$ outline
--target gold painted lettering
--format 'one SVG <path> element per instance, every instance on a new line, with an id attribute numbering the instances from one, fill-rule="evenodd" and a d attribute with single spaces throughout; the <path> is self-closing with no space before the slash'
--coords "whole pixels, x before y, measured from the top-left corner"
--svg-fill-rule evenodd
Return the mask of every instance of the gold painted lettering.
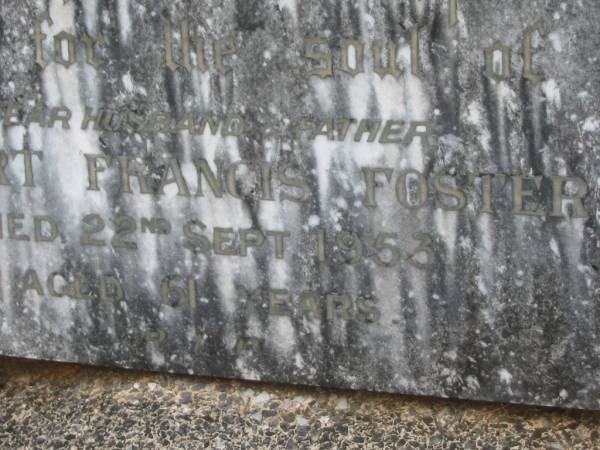
<path id="1" fill-rule="evenodd" d="M 415 77 L 422 78 L 423 74 L 420 59 L 420 46 L 419 31 L 417 26 L 410 27 L 411 53 L 411 72 Z"/>
<path id="2" fill-rule="evenodd" d="M 398 237 L 397 233 L 392 233 L 380 232 L 377 237 L 374 244 L 374 249 L 379 252 L 373 255 L 373 259 L 377 265 L 385 267 L 394 267 L 400 261 L 401 255 L 397 246 L 388 241 L 396 240 Z M 389 255 L 386 259 L 385 254 Z"/>
<path id="3" fill-rule="evenodd" d="M 356 120 L 349 118 L 340 118 L 336 121 L 341 125 L 338 128 L 338 140 L 340 141 L 344 141 L 352 124 Z"/>
<path id="4" fill-rule="evenodd" d="M 170 275 L 162 279 L 160 289 L 162 303 L 169 306 L 176 308 L 184 304 L 185 303 L 186 295 L 185 289 L 176 283 L 181 283 L 182 277 L 175 275 Z"/>
<path id="5" fill-rule="evenodd" d="M 103 40 L 102 35 L 98 35 L 96 39 L 92 38 L 88 33 L 85 33 L 81 39 L 85 46 L 86 50 L 86 59 L 87 63 L 97 69 L 102 64 L 96 58 L 95 48 L 98 43 Z"/>
<path id="6" fill-rule="evenodd" d="M 397 200 L 405 207 L 411 209 L 417 209 L 422 207 L 426 202 L 428 194 L 428 185 L 427 180 L 423 174 L 418 171 L 413 169 L 409 169 L 401 172 L 396 185 L 396 190 Z M 416 203 L 411 202 L 410 195 L 410 189 L 408 185 L 410 184 L 410 178 L 413 178 L 416 177 L 418 182 Z"/>
<path id="7" fill-rule="evenodd" d="M 434 188 L 440 193 L 448 197 L 451 197 L 454 201 L 454 205 L 449 205 L 441 200 L 440 197 L 436 198 L 436 208 L 438 208 L 447 211 L 459 211 L 465 208 L 467 202 L 465 193 L 454 186 L 450 184 L 446 184 L 443 180 L 451 178 L 454 182 L 456 179 L 443 174 L 439 174 L 434 177 Z"/>
<path id="8" fill-rule="evenodd" d="M 294 139 L 299 140 L 303 132 L 310 131 L 311 139 L 314 135 L 315 131 L 315 124 L 313 119 L 309 117 L 303 117 L 300 121 L 296 127 L 294 127 L 293 133 Z"/>
<path id="9" fill-rule="evenodd" d="M 166 65 L 173 73 L 181 67 L 189 72 L 192 69 L 190 57 L 190 45 L 189 26 L 186 21 L 182 21 L 180 27 L 181 45 L 183 61 L 182 63 L 176 62 L 173 55 L 173 45 L 172 26 L 168 19 L 165 23 L 165 51 Z"/>
<path id="10" fill-rule="evenodd" d="M 231 136 L 235 137 L 239 137 L 243 135 L 245 131 L 246 127 L 245 123 L 242 117 L 237 114 L 232 113 L 227 115 L 223 124 L 223 128 L 222 135 L 225 137 Z M 211 128 L 212 131 L 212 125 Z"/>
<path id="11" fill-rule="evenodd" d="M 52 297 L 61 298 L 65 296 L 71 296 L 73 295 L 67 284 L 67 275 L 59 272 L 53 272 L 48 276 L 46 285 L 49 293 Z M 56 280 L 59 276 L 62 280 L 58 283 L 62 283 L 62 288 L 60 292 L 57 289 L 57 284 Z"/>
<path id="12" fill-rule="evenodd" d="M 207 228 L 205 224 L 198 220 L 193 220 L 185 224 L 184 229 L 184 237 L 191 242 L 185 242 L 183 246 L 194 253 L 210 253 L 212 246 L 210 240 L 205 236 L 200 233 Z M 198 228 L 201 232 L 197 231 Z"/>
<path id="13" fill-rule="evenodd" d="M 8 106 L 4 112 L 4 127 L 18 126 L 21 125 L 20 114 L 19 109 L 15 106 Z"/>
<path id="14" fill-rule="evenodd" d="M 496 42 L 493 46 L 489 47 L 484 50 L 485 58 L 485 75 L 498 82 L 504 81 L 509 79 L 511 75 L 511 56 L 512 50 L 498 42 Z M 498 53 L 500 53 L 501 60 L 497 60 Z"/>
<path id="15" fill-rule="evenodd" d="M 113 161 L 112 156 L 106 155 L 100 155 L 84 154 L 87 162 L 88 176 L 89 185 L 87 190 L 98 191 L 100 190 L 98 184 L 98 172 L 104 172 L 107 168 L 111 166 Z M 104 160 L 105 164 L 105 167 L 100 167 L 98 164 L 98 160 Z"/>
<path id="16" fill-rule="evenodd" d="M 54 37 L 54 56 L 55 60 L 58 64 L 62 65 L 66 68 L 68 68 L 75 63 L 76 54 L 75 53 L 75 49 L 76 37 L 73 35 L 64 31 L 62 31 Z M 66 43 L 67 56 L 65 58 L 64 52 L 63 43 Z"/>
<path id="17" fill-rule="evenodd" d="M 279 290 L 269 289 L 269 314 L 279 316 L 291 316 L 288 305 L 290 296 L 288 290 Z"/>
<path id="18" fill-rule="evenodd" d="M 184 177 L 179 162 L 174 158 L 170 158 L 167 162 L 158 190 L 158 195 L 165 195 L 164 189 L 168 184 L 176 183 L 178 190 L 178 196 L 190 197 L 191 194 Z M 171 172 L 173 176 L 170 176 Z"/>
<path id="19" fill-rule="evenodd" d="M 222 198 L 224 193 L 224 187 L 222 182 L 223 164 L 223 160 L 215 160 L 215 164 L 218 172 L 215 174 L 208 163 L 205 159 L 193 160 L 197 173 L 197 191 L 196 196 L 204 196 L 202 188 L 202 176 L 208 182 L 213 194 L 217 198 Z"/>
<path id="20" fill-rule="evenodd" d="M 262 246 L 265 242 L 265 236 L 260 230 L 250 229 L 240 230 L 240 250 L 239 255 L 244 257 L 248 255 L 248 248 L 258 248 Z"/>
<path id="21" fill-rule="evenodd" d="M 482 183 L 482 195 L 483 193 L 482 202 L 482 207 L 480 211 L 482 213 L 493 214 L 494 210 L 492 207 L 492 175 L 481 175 Z"/>
<path id="22" fill-rule="evenodd" d="M 237 183 L 237 171 L 239 167 L 244 165 L 249 166 L 244 162 L 240 161 L 231 164 L 227 170 L 226 179 L 226 184 L 229 194 L 236 198 L 242 198 L 242 194 L 239 191 Z"/>
<path id="23" fill-rule="evenodd" d="M 300 294 L 299 299 L 299 310 L 303 316 L 310 315 L 314 318 L 321 319 L 322 314 L 317 294 L 314 292 L 309 291 L 305 291 Z"/>
<path id="24" fill-rule="evenodd" d="M 458 16 L 458 0 L 448 0 L 449 23 L 449 27 L 453 27 L 457 25 L 459 21 Z"/>
<path id="25" fill-rule="evenodd" d="M 42 23 L 47 22 L 51 26 L 53 25 L 53 21 L 48 14 L 46 14 L 39 16 L 34 19 L 34 36 L 36 52 L 36 63 L 44 70 L 50 62 L 44 58 L 43 47 L 43 42 L 47 34 L 42 33 Z"/>
<path id="26" fill-rule="evenodd" d="M 587 216 L 583 201 L 589 192 L 587 185 L 584 180 L 578 177 L 571 177 L 553 176 L 552 178 L 553 194 L 553 198 L 552 217 L 562 217 L 563 213 L 563 201 L 570 201 L 573 207 L 574 213 L 573 218 L 586 218 Z M 575 184 L 577 187 L 574 193 L 571 184 Z M 565 189 L 569 189 L 570 193 L 564 193 Z"/>
<path id="27" fill-rule="evenodd" d="M 385 126 L 380 139 L 380 144 L 399 143 L 403 143 L 403 138 L 397 134 L 402 133 L 402 128 L 404 124 L 404 121 L 398 120 L 387 120 Z"/>
<path id="28" fill-rule="evenodd" d="M 342 264 L 357 264 L 362 258 L 364 254 L 364 245 L 358 236 L 354 233 L 342 231 L 336 234 L 334 239 L 336 247 L 340 250 L 345 253 L 345 255 L 335 254 L 333 258 L 335 262 Z"/>
<path id="29" fill-rule="evenodd" d="M 410 125 L 409 130 L 403 141 L 403 145 L 407 146 L 411 144 L 415 138 L 420 137 L 422 144 L 426 145 L 429 141 L 430 130 L 430 126 L 429 122 L 425 121 L 413 121 Z"/>
<path id="30" fill-rule="evenodd" d="M 175 130 L 178 131 L 187 131 L 191 133 L 195 132 L 194 131 L 193 118 L 192 113 L 188 112 L 186 112 L 181 119 L 176 121 L 175 126 Z"/>
<path id="31" fill-rule="evenodd" d="M 272 173 L 271 166 L 267 163 L 262 160 L 259 164 L 261 175 L 261 183 L 262 187 L 261 192 L 261 200 L 266 201 L 274 201 L 272 185 Z"/>
<path id="32" fill-rule="evenodd" d="M 35 156 L 41 161 L 43 160 L 43 156 L 42 152 L 38 151 L 33 151 L 26 148 L 20 151 L 11 151 L 12 158 L 16 159 L 17 156 L 22 155 L 23 157 L 25 181 L 23 185 L 25 187 L 35 187 L 33 168 L 33 156 Z"/>
<path id="33" fill-rule="evenodd" d="M 334 293 L 330 293 L 326 295 L 327 313 L 325 318 L 329 321 L 333 321 L 335 317 L 335 313 L 336 309 L 341 308 L 342 319 L 346 321 L 351 320 L 352 318 L 350 311 L 352 307 L 352 302 L 350 298 L 345 294 Z"/>
<path id="34" fill-rule="evenodd" d="M 35 291 L 38 295 L 43 296 L 44 292 L 38 275 L 36 271 L 32 269 L 28 269 L 25 273 L 23 277 L 23 284 L 22 284 L 24 293 L 30 290 Z"/>
<path id="35" fill-rule="evenodd" d="M 208 70 L 208 65 L 206 60 L 205 49 L 205 41 L 201 38 L 195 37 L 191 39 L 195 46 L 196 54 L 196 64 L 198 68 L 202 73 L 206 73 Z"/>
<path id="36" fill-rule="evenodd" d="M 261 300 L 263 292 L 262 288 L 257 288 L 256 290 L 252 291 L 247 290 L 245 287 L 241 286 L 237 289 L 238 294 L 241 298 L 243 303 L 245 303 L 248 316 L 249 315 L 257 315 L 257 304 L 261 303 Z"/>
<path id="37" fill-rule="evenodd" d="M 273 237 L 275 244 L 275 251 L 276 259 L 284 259 L 285 243 L 285 239 L 290 237 L 290 233 L 283 231 L 276 231 L 268 230 L 265 234 L 269 237 Z"/>
<path id="38" fill-rule="evenodd" d="M 526 176 L 512 176 L 512 181 L 513 213 L 516 215 L 523 215 L 540 216 L 544 215 L 544 209 L 538 206 L 533 210 L 526 210 L 524 207 L 524 200 L 533 197 L 535 191 L 529 190 L 525 190 L 523 186 L 525 182 L 534 182 L 537 188 L 540 189 L 543 177 L 541 176 L 532 177 Z"/>
<path id="39" fill-rule="evenodd" d="M 116 302 L 120 301 L 124 299 L 124 291 L 122 287 L 120 282 L 113 276 L 101 276 L 99 281 L 100 287 L 100 302 Z"/>
<path id="40" fill-rule="evenodd" d="M 345 72 L 352 76 L 355 76 L 364 72 L 364 44 L 359 40 L 355 38 L 347 38 L 341 40 L 341 55 L 340 70 Z M 353 48 L 352 59 L 350 56 L 350 48 Z M 353 60 L 353 64 L 349 64 L 351 59 Z"/>
<path id="41" fill-rule="evenodd" d="M 130 169 L 130 163 L 135 161 L 135 159 L 124 155 L 117 157 L 120 167 L 121 188 L 123 193 L 132 193 L 130 179 L 135 176 L 138 180 L 141 194 L 150 194 L 151 192 L 149 185 L 148 175 L 145 173 L 145 169 L 137 170 Z"/>
<path id="42" fill-rule="evenodd" d="M 280 192 L 280 201 L 282 202 L 287 200 L 296 203 L 306 203 L 311 199 L 312 191 L 309 184 L 303 179 L 299 177 L 288 176 L 286 173 L 294 168 L 290 165 L 286 165 L 279 170 L 278 177 L 280 183 L 284 186 L 301 190 L 302 194 L 293 195 L 285 191 Z M 0 166 L 1 168 L 1 161 Z"/>
<path id="43" fill-rule="evenodd" d="M 35 216 L 34 219 L 34 226 L 35 240 L 38 242 L 52 242 L 56 240 L 59 236 L 59 232 L 58 227 L 55 220 L 50 216 Z"/>
<path id="44" fill-rule="evenodd" d="M 420 243 L 408 260 L 410 264 L 419 269 L 423 270 L 429 267 L 434 263 L 433 238 L 429 234 L 423 233 L 417 233 L 412 237 Z"/>
<path id="45" fill-rule="evenodd" d="M 369 305 L 370 298 L 359 297 L 357 300 L 357 308 L 358 310 L 357 319 L 362 321 L 366 323 L 374 323 L 378 322 L 381 317 L 381 313 L 376 307 Z"/>
<path id="46" fill-rule="evenodd" d="M 218 39 L 214 44 L 214 56 L 215 64 L 217 71 L 223 75 L 227 74 L 228 72 L 232 70 L 231 67 L 224 62 L 224 58 L 228 56 L 234 55 L 237 53 L 237 49 L 235 41 L 235 37 L 232 35 L 224 38 Z"/>
<path id="47" fill-rule="evenodd" d="M 224 228 L 214 227 L 213 245 L 213 249 L 214 253 L 218 255 L 233 256 L 238 254 L 236 250 L 232 248 L 225 248 L 224 246 L 228 244 L 232 245 L 234 240 L 233 236 L 235 231 L 231 228 Z"/>
<path id="48" fill-rule="evenodd" d="M 524 61 L 523 73 L 523 77 L 531 81 L 536 84 L 542 81 L 542 76 L 534 72 L 533 56 L 539 51 L 539 48 L 533 48 L 533 35 L 537 32 L 541 33 L 543 30 L 543 22 L 540 21 L 525 30 L 522 49 Z"/>
<path id="49" fill-rule="evenodd" d="M 9 163 L 9 159 L 7 154 L 3 151 L 0 151 L 0 185 L 4 185 L 6 186 L 10 185 L 10 183 L 5 171 Z"/>
<path id="50" fill-rule="evenodd" d="M 96 295 L 91 289 L 89 285 L 88 281 L 83 274 L 76 274 L 74 277 L 74 289 L 73 298 L 83 300 L 90 300 L 95 299 Z"/>
<path id="51" fill-rule="evenodd" d="M 30 237 L 26 235 L 22 234 L 17 234 L 22 230 L 23 226 L 22 220 L 26 219 L 23 214 L 15 213 L 9 213 L 7 216 L 7 223 L 8 235 L 9 239 L 21 241 L 29 241 Z"/>
<path id="52" fill-rule="evenodd" d="M 62 129 L 70 129 L 70 125 L 69 122 L 72 116 L 70 109 L 63 107 L 55 107 L 51 109 L 48 125 L 49 128 L 53 128 L 56 122 L 62 122 Z"/>
<path id="53" fill-rule="evenodd" d="M 384 66 L 382 54 L 382 49 L 379 43 L 373 43 L 373 58 L 374 72 L 378 74 L 383 79 L 386 75 L 390 75 L 398 79 L 403 76 L 403 70 L 399 68 L 397 58 L 397 45 L 391 39 L 387 43 L 387 66 Z"/>
<path id="54" fill-rule="evenodd" d="M 86 106 L 84 113 L 84 117 L 82 121 L 81 128 L 83 130 L 87 130 L 91 121 L 94 124 L 93 129 L 98 130 L 100 129 L 100 125 L 102 120 L 103 110 L 100 110 L 96 116 L 92 115 L 94 114 L 92 109 Z"/>
<path id="55" fill-rule="evenodd" d="M 363 175 L 365 176 L 367 188 L 366 193 L 365 207 L 373 208 L 377 207 L 375 191 L 376 187 L 380 187 L 379 183 L 377 183 L 376 178 L 378 174 L 383 174 L 385 177 L 388 183 L 390 182 L 393 174 L 393 169 L 389 168 L 363 168 Z"/>
<path id="56" fill-rule="evenodd" d="M 198 127 L 197 134 L 205 134 L 206 129 L 208 126 L 210 134 L 214 136 L 218 134 L 220 124 L 218 119 L 215 118 L 211 115 L 203 116 Z"/>
<path id="57" fill-rule="evenodd" d="M 372 120 L 362 119 L 360 122 L 354 137 L 354 142 L 361 142 L 362 138 L 365 133 L 368 133 L 368 137 L 367 142 L 374 142 L 380 129 L 381 125 L 381 120 L 370 121 Z"/>
<path id="58" fill-rule="evenodd" d="M 312 137 L 313 139 L 319 136 L 325 136 L 330 140 L 334 140 L 334 123 L 333 119 L 322 119 L 315 128 L 314 133 Z"/>
<path id="59" fill-rule="evenodd" d="M 40 127 L 45 127 L 46 124 L 43 107 L 40 105 L 36 105 L 27 116 L 24 122 L 24 126 L 27 127 L 35 123 Z"/>
<path id="60" fill-rule="evenodd" d="M 119 131 L 122 127 L 125 120 L 125 115 L 114 112 L 108 111 L 103 111 L 100 118 L 100 125 L 102 129 L 108 131 L 115 132 Z"/>
<path id="61" fill-rule="evenodd" d="M 305 49 L 304 58 L 312 61 L 318 64 L 312 68 L 310 75 L 324 78 L 333 77 L 333 58 L 329 52 L 320 51 L 316 51 L 315 47 L 327 44 L 327 40 L 325 38 L 317 37 L 306 37 L 304 40 Z"/>

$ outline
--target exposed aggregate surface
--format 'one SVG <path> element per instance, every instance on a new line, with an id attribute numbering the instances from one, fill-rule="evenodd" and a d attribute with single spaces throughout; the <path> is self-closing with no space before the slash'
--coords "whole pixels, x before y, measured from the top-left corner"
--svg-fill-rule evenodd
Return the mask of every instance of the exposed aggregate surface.
<path id="1" fill-rule="evenodd" d="M 46 363 L 4 358 L 0 360 L 0 449 L 7 449 L 214 449 L 380 449 L 593 449 L 600 448 L 600 413 L 448 400 L 443 400 L 243 382 L 143 372 L 101 369 L 68 364 Z"/>

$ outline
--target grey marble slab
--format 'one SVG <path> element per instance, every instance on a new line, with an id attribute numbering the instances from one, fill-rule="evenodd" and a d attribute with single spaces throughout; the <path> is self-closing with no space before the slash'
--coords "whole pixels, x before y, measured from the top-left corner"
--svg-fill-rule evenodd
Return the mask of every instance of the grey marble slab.
<path id="1" fill-rule="evenodd" d="M 481 1 L 125 0 L 44 0 L 16 2 L 0 0 L 0 351 L 3 355 L 214 376 L 433 396 L 600 409 L 600 109 L 600 4 L 595 0 Z"/>

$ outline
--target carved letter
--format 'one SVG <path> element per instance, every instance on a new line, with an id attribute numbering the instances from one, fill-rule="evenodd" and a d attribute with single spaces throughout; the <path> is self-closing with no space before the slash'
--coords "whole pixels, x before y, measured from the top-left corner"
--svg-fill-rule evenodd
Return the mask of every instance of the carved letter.
<path id="1" fill-rule="evenodd" d="M 522 49 L 524 61 L 523 77 L 537 84 L 542 80 L 542 76 L 534 72 L 533 67 L 533 56 L 540 50 L 537 48 L 533 48 L 532 37 L 537 32 L 541 33 L 543 29 L 543 22 L 540 21 L 525 30 Z"/>
<path id="2" fill-rule="evenodd" d="M 181 44 L 183 59 L 183 64 L 178 63 L 174 60 L 173 53 L 173 46 L 172 27 L 170 21 L 166 21 L 165 26 L 165 49 L 166 65 L 173 73 L 180 67 L 188 71 L 191 71 L 190 51 L 190 46 L 189 27 L 187 22 L 183 21 L 180 26 L 181 34 Z"/>
<path id="3" fill-rule="evenodd" d="M 7 186 L 11 184 L 10 183 L 6 174 L 5 170 L 8 165 L 9 161 L 9 159 L 7 155 L 4 151 L 0 151 L 0 185 L 3 185 Z"/>
<path id="4" fill-rule="evenodd" d="M 26 271 L 23 277 L 23 290 L 26 291 L 30 290 L 34 290 L 38 295 L 43 296 L 44 294 L 37 272 L 32 269 Z"/>
<path id="5" fill-rule="evenodd" d="M 137 177 L 139 182 L 140 190 L 141 194 L 147 194 L 151 193 L 148 182 L 148 178 L 146 174 L 142 171 L 130 170 L 129 167 L 130 162 L 134 161 L 136 159 L 123 155 L 118 157 L 120 165 L 121 182 L 122 186 L 122 192 L 127 193 L 133 193 L 130 184 L 130 177 Z"/>
<path id="6" fill-rule="evenodd" d="M 368 132 L 368 137 L 367 142 L 374 142 L 381 126 L 381 121 L 378 120 L 374 121 L 363 119 L 360 123 L 354 137 L 354 142 L 360 142 L 364 134 Z"/>
<path id="7" fill-rule="evenodd" d="M 286 192 L 281 192 L 280 197 L 280 201 L 289 201 L 297 203 L 305 203 L 310 200 L 312 193 L 310 186 L 306 181 L 300 178 L 291 177 L 286 174 L 288 170 L 292 169 L 292 166 L 286 165 L 280 169 L 278 176 L 280 183 L 284 186 L 300 189 L 303 193 L 296 196 L 289 194 Z"/>
<path id="8" fill-rule="evenodd" d="M 568 177 L 554 176 L 552 178 L 553 190 L 553 200 L 552 217 L 562 217 L 562 208 L 564 200 L 570 200 L 572 203 L 574 211 L 574 218 L 586 218 L 587 214 L 582 200 L 588 195 L 588 187 L 584 180 L 578 177 Z M 577 183 L 577 191 L 573 193 L 567 194 L 564 193 L 564 188 L 566 183 Z"/>
<path id="9" fill-rule="evenodd" d="M 456 26 L 458 23 L 458 3 L 457 5 L 458 0 L 447 0 L 449 1 L 448 5 L 449 17 L 449 26 L 452 27 Z"/>
<path id="10" fill-rule="evenodd" d="M 215 41 L 214 46 L 214 54 L 215 64 L 218 71 L 223 75 L 227 74 L 231 69 L 231 67 L 225 64 L 223 60 L 225 56 L 234 55 L 237 51 L 234 35 L 232 35 Z"/>
<path id="11" fill-rule="evenodd" d="M 217 174 L 214 173 L 206 160 L 202 159 L 193 161 L 196 168 L 198 184 L 196 196 L 203 196 L 202 185 L 202 175 L 206 179 L 213 193 L 216 198 L 222 198 L 224 191 L 221 179 L 223 170 L 223 162 L 220 160 L 216 160 L 215 163 L 217 167 Z"/>
<path id="12" fill-rule="evenodd" d="M 44 57 L 43 52 L 43 41 L 46 36 L 41 29 L 42 24 L 45 20 L 52 27 L 53 22 L 49 15 L 47 14 L 35 18 L 34 23 L 34 33 L 36 52 L 36 63 L 43 69 L 45 69 L 49 63 Z"/>
<path id="13" fill-rule="evenodd" d="M 98 172 L 104 172 L 106 168 L 98 166 L 97 161 L 101 159 L 105 161 L 107 167 L 110 167 L 112 164 L 112 157 L 108 155 L 98 155 L 84 154 L 87 161 L 88 175 L 89 185 L 88 190 L 99 191 L 98 182 Z"/>
<path id="14" fill-rule="evenodd" d="M 304 39 L 305 49 L 304 58 L 319 62 L 321 66 L 313 67 L 310 73 L 311 76 L 317 76 L 322 78 L 333 77 L 333 60 L 330 54 L 328 53 L 313 50 L 314 47 L 320 45 L 328 43 L 325 38 L 315 37 L 308 37 Z"/>
<path id="15" fill-rule="evenodd" d="M 11 151 L 11 154 L 14 160 L 18 155 L 23 155 L 25 181 L 23 185 L 25 187 L 35 187 L 33 169 L 33 158 L 34 154 L 40 161 L 44 158 L 42 152 L 38 151 L 32 151 L 29 149 L 24 149 L 21 151 Z"/>
<path id="16" fill-rule="evenodd" d="M 116 278 L 112 276 L 100 276 L 100 301 L 105 302 L 114 302 L 118 301 L 123 300 L 124 296 L 124 292 L 122 286 Z"/>
<path id="17" fill-rule="evenodd" d="M 52 242 L 58 238 L 59 234 L 58 227 L 54 219 L 50 216 L 36 216 L 34 219 L 34 224 L 35 240 L 38 242 Z"/>
<path id="18" fill-rule="evenodd" d="M 75 63 L 75 40 L 76 40 L 75 36 L 69 33 L 62 31 L 54 37 L 54 46 L 55 60 L 57 63 L 62 65 L 66 68 L 68 68 Z M 62 45 L 65 40 L 67 43 L 67 58 L 64 57 Z"/>
<path id="19" fill-rule="evenodd" d="M 353 76 L 364 72 L 364 44 L 359 40 L 355 38 L 348 38 L 341 41 L 341 55 L 340 70 L 345 72 Z M 349 50 L 351 46 L 354 50 L 353 67 L 350 66 L 350 59 Z"/>
<path id="20" fill-rule="evenodd" d="M 428 193 L 428 187 L 427 180 L 423 174 L 416 170 L 412 169 L 401 172 L 396 185 L 396 192 L 398 201 L 405 207 L 411 209 L 417 209 L 423 206 L 427 199 Z M 418 198 L 416 204 L 411 203 L 409 198 L 407 186 L 407 179 L 409 175 L 416 175 L 418 182 Z"/>
<path id="21" fill-rule="evenodd" d="M 191 195 L 185 179 L 182 172 L 181 167 L 178 161 L 174 158 L 170 158 L 168 161 L 159 186 L 158 193 L 160 195 L 165 195 L 164 190 L 165 186 L 169 184 L 176 183 L 178 188 L 178 196 L 188 197 Z M 169 178 L 171 171 L 173 176 Z"/>
<path id="22" fill-rule="evenodd" d="M 382 49 L 378 43 L 373 43 L 373 60 L 374 70 L 382 79 L 387 75 L 391 75 L 394 77 L 399 79 L 403 74 L 403 70 L 398 67 L 397 56 L 397 46 L 393 41 L 389 40 L 387 44 L 387 67 L 383 66 Z"/>
<path id="23" fill-rule="evenodd" d="M 259 230 L 252 229 L 240 230 L 240 256 L 248 256 L 248 248 L 258 248 L 262 246 L 265 242 L 265 237 L 263 233 Z"/>
<path id="24" fill-rule="evenodd" d="M 23 228 L 23 223 L 21 222 L 26 217 L 22 214 L 10 213 L 7 216 L 7 223 L 8 235 L 9 239 L 23 241 L 28 241 L 30 240 L 29 236 L 20 234 L 17 233 Z"/>
<path id="25" fill-rule="evenodd" d="M 92 38 L 89 34 L 85 33 L 81 39 L 86 47 L 86 57 L 87 63 L 97 69 L 101 65 L 100 61 L 97 60 L 95 56 L 95 45 L 103 39 L 100 34 L 96 39 Z"/>
<path id="26" fill-rule="evenodd" d="M 71 110 L 66 107 L 55 107 L 51 109 L 48 125 L 49 128 L 53 128 L 56 122 L 62 122 L 62 129 L 70 129 L 70 125 L 69 122 L 72 116 Z"/>
<path id="27" fill-rule="evenodd" d="M 443 182 L 444 178 L 452 178 L 444 174 L 440 174 L 434 177 L 434 188 L 440 193 L 453 198 L 455 201 L 455 205 L 451 206 L 443 202 L 438 198 L 436 198 L 436 208 L 438 208 L 447 211 L 458 211 L 463 209 L 466 205 L 466 197 L 463 191 L 460 190 L 449 184 L 444 184 Z"/>
<path id="28" fill-rule="evenodd" d="M 512 50 L 498 42 L 496 42 L 493 46 L 489 47 L 484 50 L 485 56 L 485 75 L 498 82 L 508 80 L 511 75 L 511 56 Z M 501 52 L 502 61 L 501 62 L 500 72 L 498 72 L 497 62 L 495 60 L 495 56 L 497 52 Z"/>
<path id="29" fill-rule="evenodd" d="M 420 59 L 420 52 L 419 31 L 417 26 L 415 26 L 410 28 L 411 42 L 411 74 L 421 79 L 423 76 Z"/>
<path id="30" fill-rule="evenodd" d="M 523 183 L 526 181 L 533 181 L 538 189 L 540 189 L 542 181 L 542 176 L 531 177 L 527 176 L 512 176 L 513 184 L 512 188 L 513 198 L 513 213 L 516 215 L 523 215 L 540 216 L 545 214 L 543 208 L 539 207 L 534 210 L 525 210 L 523 204 L 525 199 L 533 196 L 534 192 L 531 190 L 523 190 Z"/>
<path id="31" fill-rule="evenodd" d="M 376 181 L 376 175 L 380 173 L 384 174 L 388 182 L 390 182 L 393 173 L 393 169 L 389 168 L 363 168 L 363 173 L 366 179 L 367 189 L 365 204 L 365 206 L 372 208 L 378 207 L 377 206 L 375 195 L 375 188 L 379 187 Z"/>

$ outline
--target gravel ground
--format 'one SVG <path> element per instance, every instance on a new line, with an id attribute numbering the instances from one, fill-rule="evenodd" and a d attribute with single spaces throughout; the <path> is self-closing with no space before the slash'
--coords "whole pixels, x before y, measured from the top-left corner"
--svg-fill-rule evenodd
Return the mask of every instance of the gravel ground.
<path id="1" fill-rule="evenodd" d="M 0 358 L 0 449 L 196 449 L 200 448 L 223 449 L 323 449 L 332 448 L 365 449 L 393 448 L 404 449 L 600 449 L 600 412 L 571 411 L 447 400 L 437 400 L 389 395 L 295 387 L 140 372 L 92 368 L 68 364 L 46 363 Z"/>

